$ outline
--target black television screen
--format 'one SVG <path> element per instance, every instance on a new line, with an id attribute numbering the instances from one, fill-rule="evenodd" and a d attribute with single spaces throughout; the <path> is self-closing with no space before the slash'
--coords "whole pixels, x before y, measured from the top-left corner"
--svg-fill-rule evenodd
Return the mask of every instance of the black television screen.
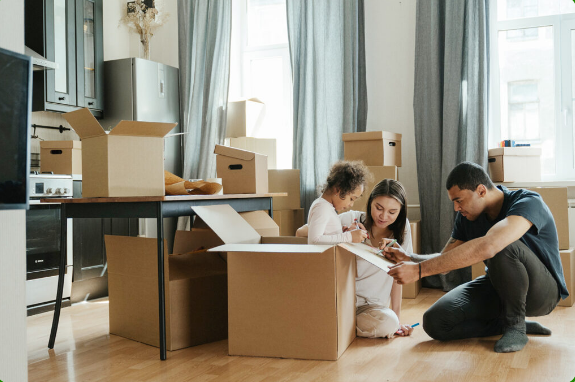
<path id="1" fill-rule="evenodd" d="M 32 66 L 30 57 L 0 48 L 0 209 L 28 209 L 28 185 L 30 166 L 30 132 L 32 77 Z"/>

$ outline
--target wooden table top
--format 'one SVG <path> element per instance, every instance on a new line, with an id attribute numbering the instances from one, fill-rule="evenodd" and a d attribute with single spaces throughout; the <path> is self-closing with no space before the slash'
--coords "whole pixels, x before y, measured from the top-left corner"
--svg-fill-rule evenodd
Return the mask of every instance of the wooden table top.
<path id="1" fill-rule="evenodd" d="M 235 194 L 213 195 L 181 195 L 159 196 L 147 196 L 125 197 L 110 197 L 88 198 L 44 198 L 39 200 L 43 203 L 101 203 L 124 202 L 153 202 L 164 201 L 168 202 L 173 201 L 215 200 L 228 199 L 240 199 L 257 198 L 270 197 L 287 196 L 287 193 L 265 193 L 263 194 Z"/>

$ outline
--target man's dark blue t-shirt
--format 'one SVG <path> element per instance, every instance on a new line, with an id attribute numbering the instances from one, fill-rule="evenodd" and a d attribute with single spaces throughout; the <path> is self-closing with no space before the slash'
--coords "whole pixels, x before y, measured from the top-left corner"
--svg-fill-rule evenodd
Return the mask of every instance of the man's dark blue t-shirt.
<path id="1" fill-rule="evenodd" d="M 491 227 L 508 216 L 521 216 L 531 222 L 533 226 L 519 239 L 534 252 L 550 272 L 556 281 L 563 299 L 569 296 L 566 286 L 560 257 L 557 231 L 553 217 L 548 207 L 543 201 L 540 195 L 534 192 L 522 189 L 510 192 L 506 187 L 497 186 L 504 194 L 504 201 L 498 217 L 492 221 L 488 220 L 487 215 L 483 214 L 474 221 L 470 221 L 459 213 L 457 213 L 451 237 L 461 241 L 468 241 L 480 237 L 485 236 Z"/>

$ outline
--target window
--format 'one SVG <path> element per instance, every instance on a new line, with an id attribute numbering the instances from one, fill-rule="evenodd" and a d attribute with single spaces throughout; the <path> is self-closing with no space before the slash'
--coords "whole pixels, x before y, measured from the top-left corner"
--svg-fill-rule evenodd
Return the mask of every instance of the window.
<path id="1" fill-rule="evenodd" d="M 575 87 L 573 81 L 575 73 L 573 66 L 575 55 L 575 4 L 571 1 L 543 0 L 497 0 L 497 7 L 491 7 L 491 109 L 489 139 L 489 147 L 497 147 L 499 141 L 510 138 L 518 143 L 527 143 L 542 149 L 542 170 L 544 180 L 575 179 L 575 139 L 573 117 Z"/>
<path id="2" fill-rule="evenodd" d="M 264 120 L 260 129 L 253 134 L 257 138 L 276 138 L 277 168 L 292 168 L 293 137 L 292 114 L 292 85 L 285 0 L 233 0 L 232 52 L 231 57 L 229 100 L 256 97 L 266 105 Z"/>

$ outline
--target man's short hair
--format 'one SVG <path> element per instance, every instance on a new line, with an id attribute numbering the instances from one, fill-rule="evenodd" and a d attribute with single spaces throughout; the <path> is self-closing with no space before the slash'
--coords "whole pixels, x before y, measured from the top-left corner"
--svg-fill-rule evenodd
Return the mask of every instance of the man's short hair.
<path id="1" fill-rule="evenodd" d="M 488 175 L 482 167 L 477 164 L 470 162 L 462 162 L 455 167 L 450 173 L 446 181 L 446 189 L 448 190 L 457 185 L 462 190 L 468 190 L 475 191 L 480 184 L 483 184 L 486 188 L 491 190 L 495 187 Z"/>

